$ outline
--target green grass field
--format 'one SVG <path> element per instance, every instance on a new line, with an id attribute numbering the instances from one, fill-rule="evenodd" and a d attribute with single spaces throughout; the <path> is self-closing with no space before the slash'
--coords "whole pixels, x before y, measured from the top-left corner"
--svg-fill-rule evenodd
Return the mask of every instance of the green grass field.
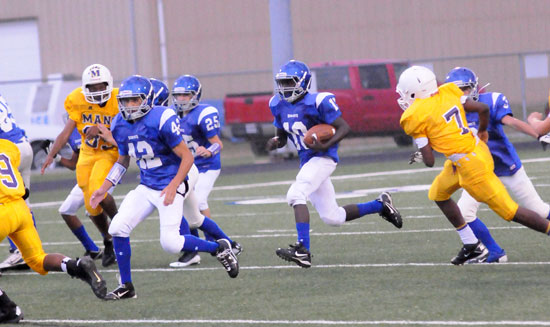
<path id="1" fill-rule="evenodd" d="M 449 262 L 461 247 L 458 235 L 427 196 L 427 188 L 444 162 L 438 157 L 435 168 L 428 169 L 419 164 L 411 166 L 402 160 L 370 164 L 340 165 L 332 177 L 341 205 L 374 199 L 383 190 L 390 190 L 404 218 L 404 227 L 398 230 L 375 214 L 337 228 L 325 226 L 313 210 L 311 224 L 313 267 L 304 270 L 275 256 L 275 249 L 295 242 L 295 231 L 292 211 L 284 201 L 285 193 L 297 173 L 298 162 L 293 170 L 248 174 L 221 175 L 209 200 L 213 217 L 226 232 L 244 246 L 240 259 L 240 275 L 231 280 L 216 259 L 204 253 L 200 265 L 185 269 L 171 269 L 167 265 L 177 257 L 166 253 L 160 247 L 158 215 L 153 214 L 135 229 L 131 237 L 133 278 L 138 299 L 106 303 L 96 298 L 87 285 L 62 273 L 52 273 L 44 277 L 28 271 L 6 272 L 0 279 L 0 286 L 23 308 L 26 324 L 45 326 L 221 326 L 273 326 L 382 325 L 386 326 L 527 325 L 550 325 L 548 278 L 550 266 L 550 241 L 546 236 L 503 221 L 482 204 L 479 214 L 508 254 L 509 264 L 453 266 Z M 70 189 L 33 193 L 31 198 L 39 232 L 47 252 L 60 252 L 76 258 L 84 251 L 58 214 L 57 208 Z M 549 200 L 548 160 L 548 153 L 536 149 L 520 151 L 528 174 L 544 199 Z M 99 269 L 107 280 L 109 291 L 118 286 L 116 266 Z M 33 181 L 71 177 L 73 173 L 61 170 L 43 177 L 33 175 Z M 79 215 L 98 244 L 101 236 L 81 211 Z M 123 195 L 136 185 L 120 185 L 115 191 L 119 204 Z M 0 253 L 7 253 L 5 240 L 0 247 Z M 239 201 L 246 201 L 253 204 L 233 204 Z M 272 204 L 257 203 L 271 199 Z"/>

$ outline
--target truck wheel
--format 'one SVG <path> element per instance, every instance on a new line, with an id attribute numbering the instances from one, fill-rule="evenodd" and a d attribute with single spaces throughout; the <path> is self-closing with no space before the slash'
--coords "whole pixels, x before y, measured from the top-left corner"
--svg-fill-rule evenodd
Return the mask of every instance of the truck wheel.
<path id="1" fill-rule="evenodd" d="M 412 145 L 412 137 L 411 137 L 407 135 L 398 135 L 394 136 L 394 138 L 395 143 L 400 147 L 407 147 Z"/>
<path id="2" fill-rule="evenodd" d="M 268 151 L 265 148 L 268 139 L 261 138 L 259 139 L 249 140 L 251 148 L 252 151 L 254 155 L 259 156 L 264 156 L 268 155 Z"/>

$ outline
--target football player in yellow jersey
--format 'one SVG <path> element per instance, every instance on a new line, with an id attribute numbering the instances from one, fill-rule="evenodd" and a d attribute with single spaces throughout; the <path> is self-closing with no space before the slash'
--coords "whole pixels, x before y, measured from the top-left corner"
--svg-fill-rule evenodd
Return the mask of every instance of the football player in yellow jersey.
<path id="1" fill-rule="evenodd" d="M 32 269 L 41 275 L 45 275 L 49 271 L 65 271 L 72 277 L 81 279 L 89 284 L 97 297 L 104 298 L 107 290 L 105 281 L 97 270 L 93 260 L 89 257 L 84 257 L 78 260 L 72 259 L 62 254 L 56 253 L 45 254 L 39 235 L 34 225 L 31 212 L 24 199 L 28 194 L 18 168 L 20 160 L 20 152 L 17 146 L 9 140 L 0 139 L 0 241 L 9 236 L 20 250 L 25 261 Z M 6 304 L 0 300 L 0 306 Z"/>
<path id="2" fill-rule="evenodd" d="M 53 161 L 55 156 L 67 142 L 72 132 L 76 126 L 82 138 L 80 153 L 76 168 L 77 183 L 84 193 L 85 207 L 92 220 L 104 237 L 105 248 L 101 263 L 105 267 L 113 264 L 116 260 L 113 249 L 112 238 L 108 233 L 109 223 L 106 214 L 112 219 L 117 213 L 116 203 L 111 195 L 107 194 L 98 207 L 93 209 L 89 204 L 92 192 L 100 187 L 118 157 L 117 148 L 101 139 L 98 134 L 98 123 L 110 127 L 112 119 L 119 111 L 116 97 L 118 93 L 118 88 L 113 88 L 113 79 L 110 72 L 105 66 L 98 64 L 92 64 L 85 69 L 82 76 L 82 87 L 78 87 L 69 94 L 65 101 L 65 108 L 69 117 L 62 132 L 57 137 L 42 167 L 42 174 Z"/>
<path id="3" fill-rule="evenodd" d="M 434 201 L 457 230 L 464 245 L 451 262 L 457 265 L 465 263 L 482 261 L 488 254 L 487 249 L 481 244 L 465 221 L 451 195 L 461 187 L 467 190 L 477 201 L 486 203 L 492 210 L 507 221 L 514 221 L 537 231 L 549 234 L 550 222 L 532 211 L 522 207 L 512 200 L 501 181 L 493 172 L 493 160 L 486 144 L 488 137 L 487 128 L 489 120 L 489 108 L 486 104 L 469 99 L 454 83 L 448 83 L 438 87 L 435 75 L 427 68 L 413 65 L 401 74 L 396 90 L 400 97 L 397 102 L 405 110 L 401 118 L 400 123 L 405 132 L 413 138 L 422 155 L 422 159 L 426 166 L 432 167 L 434 163 L 433 149 L 447 156 L 442 172 L 434 179 L 427 196 Z M 479 116 L 478 138 L 469 130 L 464 111 L 477 112 Z"/>

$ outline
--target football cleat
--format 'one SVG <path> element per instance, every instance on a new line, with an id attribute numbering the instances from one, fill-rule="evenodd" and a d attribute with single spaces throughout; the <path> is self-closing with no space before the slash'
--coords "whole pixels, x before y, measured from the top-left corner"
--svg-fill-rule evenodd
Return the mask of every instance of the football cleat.
<path id="1" fill-rule="evenodd" d="M 11 312 L 4 316 L 0 316 L 0 323 L 5 324 L 13 324 L 18 323 L 24 318 L 23 315 L 22 311 L 19 306 L 15 306 L 15 307 Z"/>
<path id="2" fill-rule="evenodd" d="M 465 263 L 481 263 L 485 262 L 488 256 L 489 252 L 485 246 L 479 241 L 477 243 L 471 244 L 464 244 L 457 255 L 451 261 L 452 264 L 457 265 L 461 265 Z"/>
<path id="3" fill-rule="evenodd" d="M 109 301 L 110 300 L 120 300 L 125 299 L 138 298 L 133 285 L 131 282 L 127 282 L 118 286 L 116 289 L 106 295 L 104 299 L 105 300 Z"/>
<path id="4" fill-rule="evenodd" d="M 312 256 L 310 252 L 303 246 L 301 242 L 297 242 L 293 245 L 289 245 L 289 248 L 285 249 L 279 248 L 276 250 L 276 254 L 281 258 L 287 261 L 296 263 L 299 266 L 303 268 L 307 268 L 311 267 L 311 258 Z"/>
<path id="5" fill-rule="evenodd" d="M 177 268 L 181 268 L 193 265 L 197 265 L 200 264 L 200 259 L 201 261 L 200 255 L 195 250 L 194 252 L 184 251 L 178 260 L 178 261 L 170 263 L 169 267 Z"/>
<path id="6" fill-rule="evenodd" d="M 402 228 L 402 218 L 399 211 L 394 207 L 391 195 L 387 192 L 382 192 L 376 200 L 382 203 L 382 210 L 379 214 L 382 218 L 393 224 L 396 228 Z"/>
<path id="7" fill-rule="evenodd" d="M 242 253 L 243 249 L 240 243 L 234 241 L 231 243 L 231 247 L 234 255 L 238 256 L 239 255 Z"/>
<path id="8" fill-rule="evenodd" d="M 508 262 L 508 259 L 505 251 L 503 249 L 502 251 L 497 253 L 495 252 L 489 252 L 488 256 L 485 262 L 488 263 L 504 263 Z"/>
<path id="9" fill-rule="evenodd" d="M 23 319 L 23 315 L 22 311 L 19 306 L 15 303 L 8 297 L 6 293 L 3 293 L 0 297 L 0 324 L 9 324 L 7 323 L 13 324 L 17 323 Z"/>
<path id="10" fill-rule="evenodd" d="M 116 261 L 116 256 L 114 252 L 114 249 L 112 240 L 110 240 L 104 239 L 103 244 L 104 242 L 104 249 L 102 257 L 102 265 L 103 267 L 107 267 L 115 263 Z"/>
<path id="11" fill-rule="evenodd" d="M 76 271 L 74 277 L 78 278 L 84 281 L 90 285 L 95 295 L 99 298 L 103 299 L 106 295 L 107 291 L 106 282 L 99 272 L 98 272 L 94 262 L 90 257 L 84 257 L 77 260 L 76 265 Z"/>
<path id="12" fill-rule="evenodd" d="M 228 274 L 232 278 L 236 278 L 239 273 L 239 267 L 237 258 L 233 252 L 229 241 L 225 239 L 220 239 L 216 241 L 219 246 L 216 252 L 216 256 L 218 260 L 224 267 Z"/>
<path id="13" fill-rule="evenodd" d="M 99 249 L 98 251 L 93 251 L 87 250 L 84 254 L 83 256 L 88 256 L 94 260 L 96 260 L 102 258 L 103 254 L 103 250 Z"/>
<path id="14" fill-rule="evenodd" d="M 28 265 L 25 262 L 18 248 L 14 250 L 10 250 L 10 255 L 1 263 L 0 264 L 0 270 L 15 269 L 29 269 Z"/>

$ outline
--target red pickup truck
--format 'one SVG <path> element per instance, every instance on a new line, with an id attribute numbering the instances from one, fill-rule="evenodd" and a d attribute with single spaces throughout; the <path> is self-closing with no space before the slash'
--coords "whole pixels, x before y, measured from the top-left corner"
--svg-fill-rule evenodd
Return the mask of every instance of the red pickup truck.
<path id="1" fill-rule="evenodd" d="M 351 127 L 352 135 L 373 136 L 389 135 L 394 137 L 395 142 L 400 146 L 407 146 L 412 144 L 412 140 L 404 133 L 399 124 L 399 120 L 403 111 L 397 104 L 398 95 L 395 91 L 398 78 L 403 71 L 409 66 L 408 62 L 381 60 L 361 60 L 363 61 L 332 62 L 310 65 L 314 78 L 312 89 L 316 88 L 318 92 L 329 92 L 333 93 L 345 119 Z M 246 139 L 250 142 L 253 152 L 258 155 L 266 154 L 265 147 L 267 140 L 275 135 L 275 129 L 272 124 L 273 120 L 268 104 L 273 92 L 228 95 L 224 98 L 225 118 L 225 128 L 230 130 L 232 136 Z"/>

